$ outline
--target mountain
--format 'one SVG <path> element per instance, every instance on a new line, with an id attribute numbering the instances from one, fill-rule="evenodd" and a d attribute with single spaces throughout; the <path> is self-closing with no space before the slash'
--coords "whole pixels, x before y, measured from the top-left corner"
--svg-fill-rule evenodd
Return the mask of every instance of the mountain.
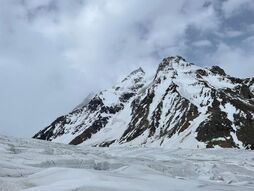
<path id="1" fill-rule="evenodd" d="M 157 147 L 159 146 L 169 148 L 181 147 L 182 148 L 207 148 L 220 147 L 235 148 L 254 149 L 254 78 L 241 79 L 227 75 L 222 68 L 218 66 L 214 66 L 210 68 L 203 68 L 188 62 L 180 56 L 164 58 L 158 68 L 153 78 L 148 78 L 142 68 L 137 69 L 130 74 L 121 82 L 110 89 L 104 90 L 92 97 L 90 96 L 80 105 L 68 114 L 60 117 L 47 127 L 36 134 L 34 138 L 77 145 L 78 144 L 97 146 L 112 146 L 121 144 L 126 145 L 147 145 Z"/>

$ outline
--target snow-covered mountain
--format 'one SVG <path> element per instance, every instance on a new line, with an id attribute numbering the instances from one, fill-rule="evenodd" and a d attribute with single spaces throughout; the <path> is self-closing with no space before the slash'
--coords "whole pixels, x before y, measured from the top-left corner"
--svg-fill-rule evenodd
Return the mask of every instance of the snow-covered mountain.
<path id="1" fill-rule="evenodd" d="M 230 147 L 254 149 L 254 78 L 241 79 L 227 75 L 224 70 L 217 66 L 209 68 L 202 68 L 186 61 L 180 56 L 166 58 L 160 63 L 155 75 L 152 79 L 146 77 L 145 72 L 140 68 L 134 71 L 121 82 L 110 89 L 105 90 L 93 96 L 89 96 L 84 102 L 68 114 L 58 118 L 50 125 L 36 134 L 33 138 L 72 144 L 80 144 L 96 146 L 112 146 L 121 144 L 126 145 L 146 145 L 158 147 L 158 146 L 170 148 L 180 147 L 185 148 Z"/>

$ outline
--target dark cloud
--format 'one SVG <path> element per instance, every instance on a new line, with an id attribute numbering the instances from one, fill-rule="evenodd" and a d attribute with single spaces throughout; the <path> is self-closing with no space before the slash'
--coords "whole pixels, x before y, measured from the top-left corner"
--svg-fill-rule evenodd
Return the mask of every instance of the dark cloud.
<path id="1" fill-rule="evenodd" d="M 231 74 L 239 76 L 253 76 L 254 72 L 253 63 L 254 59 L 252 55 L 254 34 L 253 12 L 252 0 L 208 1 L 199 0 L 190 2 L 185 0 L 172 1 L 160 0 L 130 0 L 126 1 L 112 0 L 105 1 L 101 0 L 88 1 L 82 0 L 75 0 L 71 1 L 65 0 L 0 0 L 0 71 L 1 103 L 0 118 L 1 124 L 0 133 L 22 136 L 30 136 L 53 120 L 57 116 L 69 111 L 77 104 L 90 92 L 109 87 L 129 72 L 140 66 L 150 73 L 154 72 L 161 59 L 166 56 L 179 54 L 200 65 L 210 65 L 217 64 L 222 66 Z"/>

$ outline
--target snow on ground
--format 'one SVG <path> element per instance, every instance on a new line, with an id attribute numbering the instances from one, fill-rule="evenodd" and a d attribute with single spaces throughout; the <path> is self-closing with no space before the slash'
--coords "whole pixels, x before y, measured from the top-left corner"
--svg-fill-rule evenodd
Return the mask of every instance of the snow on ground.
<path id="1" fill-rule="evenodd" d="M 232 149 L 206 150 L 208 149 L 192 150 L 178 149 L 172 150 L 160 148 L 132 147 L 96 148 L 67 145 L 28 139 L 19 139 L 0 136 L 0 191 L 14 191 L 18 190 L 35 191 L 47 191 L 51 190 L 58 191 L 116 191 L 120 190 L 127 191 L 142 191 L 199 190 L 220 190 L 231 191 L 238 190 L 249 191 L 254 190 L 254 155 L 253 151 L 238 150 Z"/>

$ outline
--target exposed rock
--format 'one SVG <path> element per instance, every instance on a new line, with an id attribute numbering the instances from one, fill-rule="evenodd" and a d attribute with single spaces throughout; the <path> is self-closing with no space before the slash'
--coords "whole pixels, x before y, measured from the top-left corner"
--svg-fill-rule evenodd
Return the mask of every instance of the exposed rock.
<path id="1" fill-rule="evenodd" d="M 222 76 L 226 76 L 226 74 L 224 70 L 218 66 L 211 66 L 213 67 L 209 70 L 215 74 L 221 75 Z"/>

